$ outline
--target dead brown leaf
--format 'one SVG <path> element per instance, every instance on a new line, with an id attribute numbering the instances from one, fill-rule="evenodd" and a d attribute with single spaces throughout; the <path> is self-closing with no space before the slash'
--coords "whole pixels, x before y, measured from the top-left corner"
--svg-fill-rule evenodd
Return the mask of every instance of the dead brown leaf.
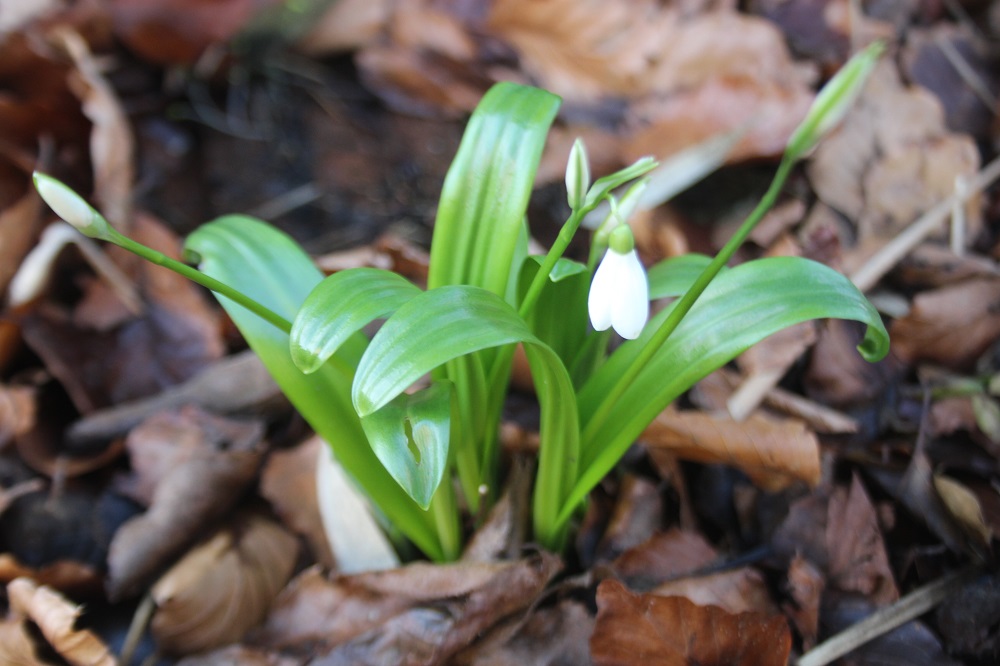
<path id="1" fill-rule="evenodd" d="M 704 570 L 720 559 L 718 553 L 701 535 L 675 528 L 655 536 L 643 543 L 623 553 L 612 565 L 616 574 L 636 589 L 652 589 L 653 593 L 662 596 L 682 596 L 699 605 L 715 605 L 731 613 L 754 611 L 773 614 L 778 611 L 771 599 L 766 582 L 757 570 L 747 567 L 712 573 Z"/>
<path id="2" fill-rule="evenodd" d="M 28 188 L 22 196 L 11 204 L 0 209 L 0 235 L 4 240 L 0 250 L 0 293 L 4 293 L 22 261 L 38 239 L 41 229 L 41 202 L 33 188 Z"/>
<path id="3" fill-rule="evenodd" d="M 150 592 L 157 607 L 150 626 L 160 649 L 172 654 L 189 654 L 217 648 L 240 640 L 247 631 L 262 621 L 272 602 L 291 576 L 299 549 L 297 540 L 275 522 L 257 515 L 245 515 L 234 524 L 222 529 L 190 551 L 157 581 Z"/>
<path id="4" fill-rule="evenodd" d="M 825 583 L 825 577 L 814 564 L 797 553 L 792 559 L 788 568 L 788 588 L 792 603 L 784 604 L 783 611 L 791 620 L 802 637 L 804 649 L 808 650 L 815 645 L 819 631 L 820 606 Z"/>
<path id="5" fill-rule="evenodd" d="M 12 612 L 35 623 L 46 640 L 56 652 L 74 666 L 114 666 L 117 662 L 103 642 L 90 631 L 76 629 L 75 624 L 81 612 L 80 607 L 73 605 L 52 589 L 37 585 L 29 579 L 20 578 L 8 583 L 7 590 Z"/>
<path id="6" fill-rule="evenodd" d="M 41 663 L 36 654 L 35 645 L 22 620 L 14 618 L 0 622 L 0 662 L 8 666 L 37 666 Z"/>
<path id="7" fill-rule="evenodd" d="M 642 435 L 653 457 L 664 453 L 699 462 L 728 464 L 740 468 L 757 484 L 766 489 L 775 490 L 786 487 L 795 479 L 815 485 L 820 480 L 819 444 L 815 435 L 800 421 L 776 418 L 762 414 L 753 414 L 745 422 L 738 422 L 730 418 L 697 412 L 667 410 L 656 418 Z"/>
<path id="8" fill-rule="evenodd" d="M 128 444 L 138 474 L 129 488 L 134 497 L 152 500 L 148 512 L 125 523 L 113 537 L 108 560 L 109 574 L 107 584 L 108 597 L 115 599 L 135 593 L 161 568 L 182 552 L 205 526 L 228 512 L 236 503 L 255 477 L 261 458 L 260 439 L 263 427 L 257 422 L 237 422 L 211 416 L 194 409 L 154 417 L 132 432 Z"/>
<path id="9" fill-rule="evenodd" d="M 837 487 L 833 491 L 812 494 L 794 503 L 785 520 L 773 537 L 773 544 L 777 552 L 791 560 L 797 556 L 805 557 L 825 574 L 830 587 L 844 591 L 860 593 L 882 606 L 896 600 L 899 596 L 875 509 L 856 475 L 850 488 Z"/>
<path id="10" fill-rule="evenodd" d="M 457 655 L 452 662 L 458 666 L 495 666 L 529 664 L 536 666 L 558 666 L 563 663 L 584 666 L 590 663 L 588 642 L 594 626 L 594 618 L 580 602 L 565 600 L 553 607 L 537 610 L 526 620 L 516 619 L 503 624 L 473 646 Z"/>
<path id="11" fill-rule="evenodd" d="M 934 488 L 944 504 L 966 531 L 979 540 L 983 547 L 988 547 L 993 535 L 991 527 L 987 524 L 982 507 L 975 493 L 964 484 L 955 479 L 939 474 L 933 477 Z"/>
<path id="12" fill-rule="evenodd" d="M 114 0 L 109 4 L 116 34 L 134 51 L 152 62 L 168 65 L 192 65 L 208 47 L 224 42 L 236 34 L 256 13 L 275 4 L 276 0 Z"/>
<path id="13" fill-rule="evenodd" d="M 614 579 L 600 583 L 597 594 L 598 613 L 594 632 L 590 641 L 592 659 L 597 666 L 633 666 L 642 665 L 685 666 L 697 664 L 702 666 L 744 664 L 783 666 L 787 661 L 791 647 L 791 634 L 783 617 L 769 617 L 756 613 L 731 614 L 712 606 L 698 606 L 681 597 L 662 597 L 654 595 L 635 595 Z"/>
<path id="14" fill-rule="evenodd" d="M 28 386 L 8 386 L 0 385 L 0 449 L 4 448 L 11 439 L 22 435 L 29 431 L 35 424 L 37 408 L 36 399 L 36 390 Z"/>
<path id="15" fill-rule="evenodd" d="M 253 640 L 258 644 L 274 648 L 310 640 L 329 649 L 315 664 L 386 663 L 417 664 L 443 663 L 503 619 L 523 610 L 536 600 L 562 565 L 557 557 L 544 553 L 523 560 L 494 563 L 468 562 L 440 565 L 419 562 L 397 569 L 341 577 L 333 581 L 324 581 L 314 573 L 300 579 L 280 598 L 262 630 Z"/>
<path id="16" fill-rule="evenodd" d="M 818 339 L 812 349 L 806 370 L 805 379 L 807 394 L 818 402 L 841 408 L 869 404 L 885 392 L 894 370 L 892 357 L 875 364 L 868 363 L 858 354 L 856 346 L 862 341 L 863 330 L 844 320 L 828 320 L 819 327 Z"/>
<path id="17" fill-rule="evenodd" d="M 93 171 L 95 198 L 103 214 L 116 228 L 127 234 L 132 226 L 131 201 L 133 179 L 134 140 L 127 116 L 113 89 L 101 71 L 87 43 L 79 33 L 66 27 L 61 27 L 54 31 L 54 37 L 69 54 L 74 63 L 75 71 L 69 82 L 81 102 L 83 112 L 92 123 L 90 139 L 90 154 Z"/>
<path id="18" fill-rule="evenodd" d="M 866 88 L 839 130 L 819 144 L 808 166 L 810 179 L 819 199 L 857 223 L 859 248 L 868 248 L 892 237 L 930 208 L 953 193 L 957 176 L 972 177 L 980 167 L 978 153 L 972 138 L 947 131 L 940 103 L 922 87 L 903 85 L 893 61 L 885 59 L 876 67 Z M 968 209 L 969 235 L 976 234 L 979 217 L 977 206 L 972 201 Z M 850 264 L 858 264 L 864 258 L 856 253 Z"/>
<path id="19" fill-rule="evenodd" d="M 954 369 L 968 368 L 1000 335 L 1000 278 L 979 278 L 918 294 L 914 300 L 912 309 L 906 317 L 894 321 L 890 329 L 894 352 L 902 359 L 909 362 L 929 361 Z"/>
<path id="20" fill-rule="evenodd" d="M 659 530 L 663 522 L 663 503 L 658 485 L 651 480 L 632 474 L 626 474 L 623 478 L 617 494 L 617 500 L 597 548 L 598 559 L 611 560 L 631 548 L 644 542 Z"/>
<path id="21" fill-rule="evenodd" d="M 262 471 L 260 485 L 261 494 L 268 500 L 286 525 L 306 538 L 318 562 L 327 569 L 335 567 L 335 561 L 325 533 L 317 499 L 316 480 L 316 469 L 319 447 L 327 445 L 319 437 L 313 437 L 290 450 L 273 452 L 269 457 Z"/>
<path id="22" fill-rule="evenodd" d="M 226 647 L 199 655 L 184 658 L 177 662 L 177 666 L 300 666 L 300 660 L 261 650 L 239 645 Z"/>
<path id="23" fill-rule="evenodd" d="M 143 262 L 135 263 L 130 255 L 123 251 L 114 253 L 123 258 L 123 264 L 136 266 L 135 278 L 145 302 L 144 312 L 137 317 L 126 308 L 110 286 L 95 280 L 85 281 L 83 299 L 72 312 L 49 302 L 24 315 L 22 322 L 24 340 L 42 359 L 46 367 L 62 384 L 81 413 L 88 413 L 97 408 L 152 394 L 196 375 L 207 364 L 221 357 L 225 352 L 218 323 L 218 313 L 210 307 L 199 289 L 188 280 L 166 269 Z M 179 257 L 179 240 L 152 217 L 136 217 L 133 233 L 136 240 L 175 258 Z"/>

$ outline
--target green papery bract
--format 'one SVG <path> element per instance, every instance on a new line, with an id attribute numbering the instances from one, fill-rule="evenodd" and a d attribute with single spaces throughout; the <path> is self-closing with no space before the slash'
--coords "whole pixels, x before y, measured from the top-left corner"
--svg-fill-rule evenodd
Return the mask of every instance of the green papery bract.
<path id="1" fill-rule="evenodd" d="M 528 356 L 541 409 L 541 446 L 538 481 L 535 496 L 536 534 L 545 545 L 557 546 L 562 537 L 553 521 L 576 474 L 579 443 L 579 425 L 572 383 L 557 354 L 534 335 L 512 307 L 497 295 L 480 288 L 465 286 L 448 286 L 430 290 L 414 298 L 397 310 L 374 337 L 359 366 L 352 393 L 355 409 L 364 419 L 387 406 L 422 376 L 445 363 L 484 349 L 522 343 Z M 452 445 L 457 448 L 468 443 L 455 441 Z"/>
<path id="2" fill-rule="evenodd" d="M 350 394 L 353 372 L 365 349 L 366 341 L 360 333 L 349 336 L 339 348 L 334 359 L 307 376 L 294 365 L 289 349 L 289 337 L 274 326 L 224 297 L 218 298 L 251 347 L 259 356 L 285 394 L 314 429 L 330 444 L 339 462 L 393 524 L 431 558 L 439 560 L 455 557 L 457 553 L 445 553 L 433 521 L 396 483 L 383 467 L 369 445 L 359 419 L 352 406 Z M 292 319 L 307 296 L 324 279 L 307 254 L 287 235 L 258 220 L 244 216 L 233 215 L 220 218 L 201 227 L 188 237 L 185 246 L 187 253 L 194 256 L 203 272 L 221 281 L 238 285 L 243 292 L 288 320 Z"/>
<path id="3" fill-rule="evenodd" d="M 803 321 L 821 318 L 855 319 L 867 325 L 866 335 L 858 350 L 871 362 L 880 359 L 888 352 L 888 335 L 876 310 L 846 277 L 819 263 L 800 258 L 780 257 L 748 262 L 717 275 L 681 323 L 617 402 L 610 418 L 581 442 L 580 477 L 566 504 L 561 509 L 557 524 L 567 521 L 592 488 L 607 474 L 657 414 L 696 382 L 769 335 Z M 670 311 L 669 307 L 652 320 L 639 339 L 622 345 L 603 366 L 599 368 L 579 393 L 578 408 L 584 419 L 595 412 L 600 401 L 652 336 Z"/>
<path id="4" fill-rule="evenodd" d="M 291 355 L 296 364 L 303 372 L 312 373 L 323 364 L 351 337 L 374 320 L 387 317 L 412 298 L 420 294 L 421 290 L 400 275 L 379 269 L 362 267 L 342 271 L 326 278 L 309 293 L 295 317 L 290 335 Z"/>

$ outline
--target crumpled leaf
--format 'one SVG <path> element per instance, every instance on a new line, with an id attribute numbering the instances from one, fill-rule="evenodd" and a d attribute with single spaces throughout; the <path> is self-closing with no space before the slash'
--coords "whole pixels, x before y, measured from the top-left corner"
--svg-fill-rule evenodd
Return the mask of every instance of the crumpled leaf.
<path id="1" fill-rule="evenodd" d="M 366 573 L 325 581 L 313 571 L 299 577 L 278 600 L 263 629 L 254 636 L 254 644 L 278 648 L 308 641 L 322 654 L 316 664 L 398 663 L 413 664 L 443 663 L 495 624 L 533 604 L 562 565 L 558 557 L 546 553 L 519 560 L 494 563 L 468 562 L 440 565 L 419 562 L 397 569 Z"/>
<path id="2" fill-rule="evenodd" d="M 597 595 L 598 613 L 595 629 L 590 641 L 592 659 L 596 666 L 634 666 L 653 663 L 668 666 L 719 666 L 737 664 L 756 664 L 762 666 L 784 666 L 787 662 L 791 647 L 791 635 L 784 617 L 749 613 L 731 614 L 713 606 L 698 606 L 684 598 L 633 594 L 616 580 L 606 580 L 599 585 Z"/>
<path id="3" fill-rule="evenodd" d="M 918 294 L 908 315 L 893 322 L 890 329 L 895 354 L 907 362 L 929 361 L 955 369 L 967 368 L 992 344 L 1000 337 L 1000 277 L 975 279 Z"/>
<path id="4" fill-rule="evenodd" d="M 717 606 L 731 613 L 756 611 L 774 615 L 779 611 L 772 600 L 766 582 L 760 572 L 750 567 L 746 567 L 705 574 L 702 570 L 720 559 L 719 553 L 699 534 L 674 528 L 661 533 L 623 553 L 612 565 L 616 574 L 633 587 L 652 590 L 656 595 L 684 597 L 696 604 Z"/>
<path id="5" fill-rule="evenodd" d="M 643 439 L 655 460 L 658 455 L 667 454 L 704 463 L 720 463 L 736 466 L 748 474 L 754 482 L 766 489 L 775 490 L 785 487 L 794 480 L 801 480 L 814 485 L 820 481 L 819 440 L 802 422 L 790 419 L 780 419 L 758 413 L 753 414 L 742 423 L 727 417 L 698 412 L 668 409 L 659 415 L 644 432 Z"/>
<path id="6" fill-rule="evenodd" d="M 150 592 L 157 609 L 151 621 L 151 631 L 161 649 L 172 654 L 188 654 L 216 648 L 237 641 L 264 618 L 272 602 L 291 576 L 299 550 L 297 539 L 274 522 L 258 515 L 245 515 L 232 525 L 222 529 L 190 551 L 156 582 Z"/>
<path id="7" fill-rule="evenodd" d="M 176 666 L 298 666 L 302 664 L 300 660 L 274 653 L 240 645 L 233 645 L 179 660 Z"/>
<path id="8" fill-rule="evenodd" d="M 838 487 L 831 492 L 819 492 L 805 497 L 792 505 L 788 515 L 773 537 L 773 545 L 777 552 L 790 560 L 799 553 L 824 572 L 831 588 L 865 595 L 879 605 L 884 605 L 896 600 L 899 596 L 874 507 L 859 479 L 855 476 L 849 489 Z"/>
<path id="9" fill-rule="evenodd" d="M 35 623 L 46 640 L 58 654 L 73 666 L 114 666 L 118 663 L 104 643 L 89 630 L 79 630 L 74 627 L 82 609 L 72 604 L 52 589 L 37 585 L 30 579 L 20 578 L 8 583 L 7 592 L 12 612 Z"/>
<path id="10" fill-rule="evenodd" d="M 131 433 L 128 443 L 138 475 L 133 481 L 131 489 L 133 496 L 152 501 L 148 511 L 124 524 L 113 537 L 108 558 L 109 573 L 106 586 L 109 598 L 116 599 L 135 593 L 162 567 L 183 551 L 206 525 L 229 511 L 254 479 L 261 459 L 260 441 L 263 431 L 259 422 L 242 423 L 209 416 L 192 408 L 175 414 L 167 413 L 151 419 Z"/>
<path id="11" fill-rule="evenodd" d="M 869 249 L 892 237 L 930 208 L 953 193 L 957 176 L 973 177 L 979 167 L 979 155 L 972 138 L 947 131 L 940 103 L 922 87 L 904 85 L 892 61 L 886 58 L 876 66 L 865 89 L 839 129 L 818 146 L 808 166 L 808 174 L 819 199 L 857 223 L 858 249 L 850 259 L 857 264 Z M 974 237 L 979 223 L 978 207 L 974 197 L 967 208 L 968 234 Z"/>
<path id="12" fill-rule="evenodd" d="M 286 526 L 305 537 L 317 561 L 327 569 L 335 567 L 335 560 L 325 534 L 317 498 L 317 459 L 321 447 L 328 446 L 318 437 L 313 437 L 291 449 L 273 452 L 269 457 L 261 473 L 260 492 L 271 504 Z"/>

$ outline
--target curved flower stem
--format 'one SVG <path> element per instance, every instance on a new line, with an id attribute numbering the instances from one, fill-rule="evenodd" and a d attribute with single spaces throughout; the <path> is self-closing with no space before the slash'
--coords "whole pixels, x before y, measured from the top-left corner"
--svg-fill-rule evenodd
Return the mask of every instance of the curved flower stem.
<path id="1" fill-rule="evenodd" d="M 772 208 L 796 160 L 784 156 L 766 193 L 738 230 L 680 299 L 649 341 L 606 395 L 584 428 L 582 435 L 582 446 L 587 447 L 593 437 L 610 415 L 618 400 L 628 387 L 648 364 L 650 360 L 677 327 L 708 285 L 746 239 L 768 210 Z"/>
<path id="2" fill-rule="evenodd" d="M 563 226 L 533 279 L 518 309 L 518 314 L 524 319 L 531 310 L 538 299 L 544 286 L 557 262 L 563 255 L 588 212 L 597 206 L 595 205 L 585 206 L 574 210 Z"/>

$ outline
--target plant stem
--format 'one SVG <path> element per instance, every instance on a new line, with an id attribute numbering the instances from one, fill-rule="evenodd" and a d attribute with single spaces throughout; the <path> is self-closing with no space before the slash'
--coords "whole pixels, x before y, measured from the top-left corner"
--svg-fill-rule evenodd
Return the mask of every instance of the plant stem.
<path id="1" fill-rule="evenodd" d="M 154 264 L 164 267 L 237 303 L 273 325 L 286 334 L 290 333 L 292 325 L 289 321 L 238 290 L 158 251 L 141 244 L 113 229 L 107 240 L 133 253 Z"/>
<path id="2" fill-rule="evenodd" d="M 523 320 L 534 306 L 557 261 L 561 258 L 586 215 L 595 205 L 574 210 L 562 228 L 533 279 L 519 308 L 518 313 Z"/>
<path id="3" fill-rule="evenodd" d="M 726 264 L 767 212 L 772 208 L 796 161 L 784 156 L 768 189 L 758 204 L 734 235 L 725 245 L 676 304 L 652 337 L 606 395 L 584 428 L 582 435 L 582 444 L 585 448 L 610 415 L 617 402 L 628 387 L 649 363 L 652 358 L 677 327 L 708 285 Z"/>

